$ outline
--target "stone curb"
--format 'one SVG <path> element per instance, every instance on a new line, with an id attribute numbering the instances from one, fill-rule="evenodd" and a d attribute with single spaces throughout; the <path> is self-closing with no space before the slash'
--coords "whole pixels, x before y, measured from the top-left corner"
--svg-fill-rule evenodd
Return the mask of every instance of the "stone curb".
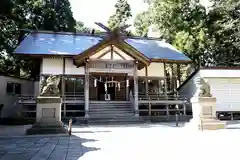
<path id="1" fill-rule="evenodd" d="M 0 139 L 4 139 L 15 138 L 31 138 L 46 137 L 71 137 L 67 134 L 46 134 L 44 135 L 29 135 L 15 136 L 0 136 Z"/>

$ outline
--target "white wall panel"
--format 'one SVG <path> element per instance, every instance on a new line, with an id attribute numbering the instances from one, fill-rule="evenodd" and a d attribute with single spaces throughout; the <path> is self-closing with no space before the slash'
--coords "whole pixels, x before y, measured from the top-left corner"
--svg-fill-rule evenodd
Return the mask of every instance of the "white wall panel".
<path id="1" fill-rule="evenodd" d="M 85 74 L 85 70 L 84 66 L 77 68 L 73 63 L 73 62 L 72 58 L 65 58 L 65 74 L 68 75 L 83 75 Z"/>
<path id="2" fill-rule="evenodd" d="M 224 78 L 228 78 L 235 77 L 239 78 L 240 76 L 240 70 L 235 69 L 229 70 L 231 69 L 203 69 L 201 70 L 200 71 L 201 77 L 209 77 L 214 78 L 214 77 L 216 78 L 218 77 L 221 78 L 219 77 Z"/>
<path id="3" fill-rule="evenodd" d="M 43 58 L 42 60 L 41 69 L 41 73 L 44 74 L 63 74 L 63 59 L 61 58 Z"/>
<path id="4" fill-rule="evenodd" d="M 163 63 L 159 63 L 153 62 L 154 63 L 150 63 L 150 65 L 148 67 L 148 76 L 151 77 L 164 77 L 164 65 Z"/>

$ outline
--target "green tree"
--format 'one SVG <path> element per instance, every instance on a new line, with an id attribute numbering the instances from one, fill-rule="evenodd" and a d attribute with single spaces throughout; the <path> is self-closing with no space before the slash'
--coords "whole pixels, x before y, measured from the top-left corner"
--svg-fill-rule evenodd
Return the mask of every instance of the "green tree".
<path id="1" fill-rule="evenodd" d="M 148 33 L 148 29 L 151 24 L 151 20 L 150 15 L 148 12 L 144 12 L 137 14 L 137 15 L 134 21 L 134 24 L 136 35 L 140 36 L 144 36 Z"/>
<path id="2" fill-rule="evenodd" d="M 76 24 L 75 28 L 77 32 L 88 33 L 90 33 L 92 29 L 87 27 L 85 27 L 84 23 L 80 21 L 77 21 Z"/>
<path id="3" fill-rule="evenodd" d="M 65 31 L 69 32 L 75 31 L 75 27 L 76 23 L 73 17 L 69 1 L 67 0 L 50 0 L 46 1 L 38 0 L 1 0 L 0 3 L 0 53 L 0 67 L 1 71 L 10 74 L 19 75 L 20 69 L 24 71 L 25 75 L 30 75 L 34 77 L 39 73 L 35 73 L 36 69 L 31 68 L 37 63 L 30 60 L 23 60 L 11 54 L 14 49 L 21 40 L 24 35 L 19 29 L 37 29 L 44 30 L 61 31 Z"/>
<path id="4" fill-rule="evenodd" d="M 220 1 L 216 1 L 209 12 L 208 17 L 208 26 L 209 30 L 208 43 L 209 45 L 208 50 L 208 54 L 206 54 L 210 62 L 208 62 L 216 66 L 233 66 L 240 65 L 240 26 L 240 2 L 237 0 L 218 0 Z"/>
<path id="5" fill-rule="evenodd" d="M 126 25 L 129 18 L 132 17 L 131 10 L 131 8 L 127 1 L 128 0 L 118 0 L 116 4 L 115 5 L 115 9 L 116 9 L 114 14 L 109 18 L 108 23 L 109 28 L 114 29 L 118 28 L 118 27 Z"/>
<path id="6" fill-rule="evenodd" d="M 212 0 L 213 5 L 206 11 L 206 7 L 201 5 L 199 1 L 185 0 L 181 0 L 177 1 L 173 0 L 147 0 L 149 5 L 148 16 L 151 17 L 151 23 L 157 27 L 163 38 L 180 50 L 187 54 L 188 56 L 198 64 L 209 66 L 207 65 L 222 66 L 230 66 L 239 65 L 240 57 L 240 52 L 239 48 L 240 44 L 240 11 L 240 2 L 237 0 Z M 134 24 L 139 34 L 141 35 L 148 26 L 140 22 Z"/>
<path id="7" fill-rule="evenodd" d="M 179 49 L 187 54 L 187 55 L 198 63 L 200 55 L 202 55 L 202 51 L 205 46 L 203 42 L 205 38 L 205 23 L 207 15 L 206 16 L 206 11 L 205 7 L 200 4 L 199 2 L 190 0 L 181 0 L 177 1 L 173 0 L 169 0 L 165 1 L 161 0 L 155 0 L 151 2 L 150 12 L 153 22 L 157 27 L 161 33 L 162 38 L 166 39 L 169 43 L 173 44 Z"/>

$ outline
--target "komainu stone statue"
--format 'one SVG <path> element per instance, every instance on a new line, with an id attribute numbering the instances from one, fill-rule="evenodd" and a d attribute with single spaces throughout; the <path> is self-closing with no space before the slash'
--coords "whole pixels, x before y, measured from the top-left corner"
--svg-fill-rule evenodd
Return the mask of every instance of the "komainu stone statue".
<path id="1" fill-rule="evenodd" d="M 200 78 L 195 79 L 195 83 L 197 88 L 197 91 L 195 95 L 197 97 L 212 97 L 211 91 L 209 83 L 204 80 L 205 79 L 198 77 Z"/>
<path id="2" fill-rule="evenodd" d="M 47 80 L 44 78 L 42 79 L 40 83 L 41 83 L 40 96 L 59 96 L 60 94 L 58 86 L 60 81 L 60 76 L 56 75 L 50 75 L 47 79 Z"/>

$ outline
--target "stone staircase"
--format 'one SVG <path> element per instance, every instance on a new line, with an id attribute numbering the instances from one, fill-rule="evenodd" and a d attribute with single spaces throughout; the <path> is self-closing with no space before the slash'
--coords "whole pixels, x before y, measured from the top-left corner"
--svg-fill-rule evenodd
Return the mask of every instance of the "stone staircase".
<path id="1" fill-rule="evenodd" d="M 126 97 L 125 98 L 126 90 L 123 88 L 125 88 L 125 84 L 124 83 L 120 83 L 120 89 L 119 91 L 117 87 L 116 92 L 116 94 L 115 99 L 119 101 L 124 101 Z"/>
<path id="2" fill-rule="evenodd" d="M 134 117 L 134 113 L 132 103 L 129 101 L 99 101 L 97 102 L 90 102 L 89 107 L 89 114 L 88 123 L 91 124 L 101 124 L 126 123 L 134 123 L 141 122 L 140 118 L 135 116 Z"/>

